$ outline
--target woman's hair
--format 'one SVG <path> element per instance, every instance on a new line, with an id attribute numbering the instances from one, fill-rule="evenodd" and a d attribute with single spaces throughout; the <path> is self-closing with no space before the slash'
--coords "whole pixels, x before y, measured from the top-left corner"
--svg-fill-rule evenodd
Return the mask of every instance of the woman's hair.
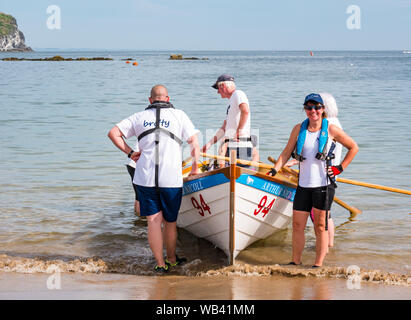
<path id="1" fill-rule="evenodd" d="M 336 101 L 334 97 L 329 93 L 321 93 L 319 94 L 324 102 L 325 112 L 329 118 L 337 118 L 338 114 L 338 109 Z"/>

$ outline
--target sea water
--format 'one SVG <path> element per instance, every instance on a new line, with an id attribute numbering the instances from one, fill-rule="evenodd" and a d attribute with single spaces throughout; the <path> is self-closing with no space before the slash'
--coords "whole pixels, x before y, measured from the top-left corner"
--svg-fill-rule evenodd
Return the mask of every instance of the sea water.
<path id="1" fill-rule="evenodd" d="M 169 61 L 169 55 L 176 52 L 154 51 L 133 51 L 57 52 L 46 51 L 30 53 L 1 53 L 0 58 L 13 56 L 31 58 L 61 56 L 67 58 L 109 56 L 114 61 L 40 62 L 0 62 L 0 271 L 45 272 L 52 261 L 60 261 L 62 270 L 73 271 L 107 271 L 150 275 L 154 262 L 147 240 L 147 226 L 133 214 L 134 193 L 125 167 L 126 155 L 116 149 L 106 135 L 116 123 L 147 106 L 151 86 L 161 83 L 167 86 L 171 103 L 186 112 L 201 133 L 200 141 L 204 142 L 222 125 L 228 104 L 211 86 L 221 73 L 233 74 L 238 87 L 247 94 L 250 104 L 252 129 L 258 134 L 261 161 L 267 162 L 268 155 L 277 158 L 286 144 L 293 126 L 305 118 L 302 106 L 305 95 L 314 92 L 329 92 L 335 96 L 339 109 L 339 118 L 344 129 L 360 146 L 359 153 L 341 177 L 411 190 L 410 132 L 411 110 L 411 55 L 399 52 L 337 51 L 310 52 L 232 51 L 182 52 L 184 56 L 205 57 L 209 60 Z M 349 212 L 334 203 L 332 214 L 336 228 L 335 243 L 324 263 L 330 266 L 351 266 L 409 274 L 411 266 L 411 196 L 339 183 L 336 195 L 348 204 L 364 211 L 353 221 L 348 220 Z M 223 267 L 227 261 L 225 255 L 211 244 L 180 229 L 178 252 L 193 262 L 182 271 L 193 274 Z M 291 256 L 291 230 L 287 229 L 253 245 L 239 255 L 238 259 L 254 266 L 287 263 Z M 307 240 L 303 258 L 304 263 L 313 264 L 315 255 L 315 235 L 310 221 L 306 231 Z M 126 58 L 136 59 L 138 66 L 124 63 Z M 134 146 L 135 140 L 129 139 L 130 146 Z M 184 158 L 190 151 L 184 148 Z"/>

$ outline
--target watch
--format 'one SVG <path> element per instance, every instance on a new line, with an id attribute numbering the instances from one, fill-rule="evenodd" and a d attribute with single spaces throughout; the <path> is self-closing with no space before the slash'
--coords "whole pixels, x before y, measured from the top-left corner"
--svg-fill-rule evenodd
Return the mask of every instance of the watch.
<path id="1" fill-rule="evenodd" d="M 129 154 L 128 153 L 128 158 L 131 158 L 131 155 L 135 152 L 132 148 Z"/>

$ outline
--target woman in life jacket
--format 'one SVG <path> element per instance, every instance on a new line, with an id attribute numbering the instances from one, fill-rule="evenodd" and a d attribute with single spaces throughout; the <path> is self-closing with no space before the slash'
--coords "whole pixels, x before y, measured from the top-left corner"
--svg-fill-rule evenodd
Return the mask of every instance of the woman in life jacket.
<path id="1" fill-rule="evenodd" d="M 335 99 L 333 95 L 329 93 L 323 92 L 325 93 L 319 93 L 324 103 L 324 108 L 329 124 L 333 124 L 342 129 L 342 126 L 338 118 L 338 107 Z M 329 247 L 334 247 L 334 235 L 335 231 L 333 219 L 331 217 L 331 213 L 329 214 L 328 225 Z M 331 161 L 333 165 L 337 165 L 341 163 L 342 148 L 341 144 L 337 142 L 335 148 L 333 152 L 334 153 L 334 157 Z M 299 164 L 299 160 L 293 159 L 287 162 L 285 166 L 290 167 L 294 166 Z M 314 225 L 314 214 L 312 209 L 310 215 L 311 220 Z"/>
<path id="2" fill-rule="evenodd" d="M 328 122 L 324 107 L 324 102 L 319 94 L 314 93 L 305 97 L 304 108 L 307 117 L 305 121 L 294 126 L 286 146 L 279 157 L 277 163 L 268 174 L 273 176 L 285 165 L 292 155 L 299 161 L 299 180 L 293 205 L 293 215 L 292 258 L 291 265 L 301 265 L 303 251 L 305 244 L 305 238 L 304 231 L 310 211 L 313 210 L 316 236 L 316 257 L 313 268 L 321 267 L 328 250 L 328 215 L 335 193 L 335 176 L 343 172 L 354 158 L 358 151 L 358 147 L 355 141 L 337 126 Z M 336 141 L 349 150 L 340 164 L 334 166 L 331 162 Z"/>

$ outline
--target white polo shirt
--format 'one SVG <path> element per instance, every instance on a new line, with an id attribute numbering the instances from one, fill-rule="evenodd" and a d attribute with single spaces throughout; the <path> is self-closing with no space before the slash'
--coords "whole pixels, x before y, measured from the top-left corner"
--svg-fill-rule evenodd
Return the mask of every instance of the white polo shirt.
<path id="1" fill-rule="evenodd" d="M 226 129 L 225 134 L 226 138 L 230 139 L 234 139 L 236 136 L 236 131 L 238 127 L 240 120 L 241 112 L 239 107 L 241 103 L 246 103 L 250 107 L 248 99 L 246 95 L 243 91 L 239 90 L 235 90 L 229 100 L 229 106 L 227 110 L 226 121 Z M 240 137 L 250 137 L 250 124 L 251 112 L 250 112 L 246 121 L 245 125 L 240 133 Z M 251 142 L 240 142 L 234 144 L 245 147 L 252 147 Z M 232 144 L 230 141 L 230 145 Z"/>
<path id="2" fill-rule="evenodd" d="M 182 164 L 182 151 L 179 143 L 167 135 L 160 133 L 159 152 L 160 163 L 159 164 L 159 187 L 182 187 L 183 183 L 181 162 Z M 155 132 L 143 137 L 138 143 L 138 149 L 142 152 L 140 157 L 136 164 L 136 168 L 133 183 L 140 186 L 151 187 L 155 187 Z M 170 108 L 162 108 L 160 115 L 160 127 L 169 131 L 182 140 L 186 141 L 191 137 L 199 132 L 185 113 L 181 110 Z M 156 116 L 156 109 L 150 109 L 136 113 L 120 122 L 116 125 L 120 130 L 126 139 L 134 136 L 138 137 L 142 133 L 150 129 L 155 128 Z"/>

